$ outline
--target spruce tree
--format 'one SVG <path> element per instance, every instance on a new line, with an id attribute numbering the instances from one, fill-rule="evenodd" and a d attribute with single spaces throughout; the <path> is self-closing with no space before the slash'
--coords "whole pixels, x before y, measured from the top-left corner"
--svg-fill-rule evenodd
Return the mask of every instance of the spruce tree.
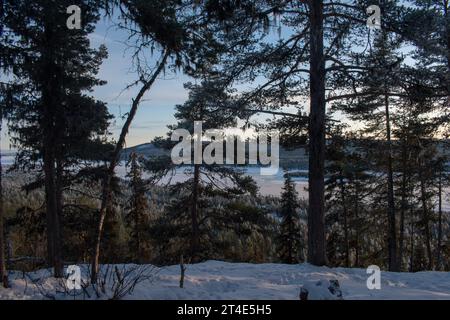
<path id="1" fill-rule="evenodd" d="M 281 208 L 279 214 L 281 218 L 279 241 L 280 245 L 278 252 L 279 253 L 279 257 L 283 263 L 291 264 L 295 264 L 303 261 L 302 253 L 304 244 L 302 240 L 303 236 L 300 225 L 299 204 L 298 194 L 295 188 L 295 184 L 288 172 L 285 172 L 284 177 L 284 184 L 283 191 L 281 195 Z"/>
<path id="2" fill-rule="evenodd" d="M 105 104 L 94 99 L 87 94 L 94 87 L 105 83 L 95 78 L 102 60 L 106 55 L 106 50 L 102 46 L 98 51 L 90 48 L 88 36 L 92 32 L 99 17 L 99 6 L 97 1 L 82 0 L 76 1 L 6 1 L 4 25 L 4 32 L 2 36 L 6 66 L 13 80 L 8 89 L 10 111 L 8 117 L 13 143 L 19 150 L 16 160 L 16 167 L 26 169 L 37 169 L 43 173 L 43 179 L 32 185 L 45 185 L 47 224 L 47 246 L 48 264 L 54 267 L 55 277 L 63 277 L 63 266 L 61 224 L 64 205 L 63 195 L 64 189 L 70 179 L 70 171 L 84 158 L 93 159 L 93 154 L 86 154 L 90 144 L 101 145 L 103 136 L 107 130 L 109 115 Z M 67 8 L 71 5 L 79 5 L 83 14 L 81 30 L 68 30 L 67 25 Z"/>

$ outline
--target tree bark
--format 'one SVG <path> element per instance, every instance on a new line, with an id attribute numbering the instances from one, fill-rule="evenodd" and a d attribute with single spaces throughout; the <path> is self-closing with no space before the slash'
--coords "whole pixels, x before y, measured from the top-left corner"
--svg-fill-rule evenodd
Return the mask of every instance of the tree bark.
<path id="1" fill-rule="evenodd" d="M 355 191 L 355 201 L 354 205 L 355 215 L 355 220 L 357 224 L 355 230 L 355 263 L 355 267 L 359 267 L 360 265 L 359 257 L 360 255 L 359 234 L 359 227 L 360 229 L 359 220 L 359 194 L 358 185 L 356 182 Z"/>
<path id="2" fill-rule="evenodd" d="M 438 235 L 436 260 L 436 264 L 437 270 L 441 270 L 442 268 L 442 259 L 441 255 L 442 249 L 442 172 L 439 173 L 438 184 Z"/>
<path id="3" fill-rule="evenodd" d="M 55 239 L 57 242 L 54 247 L 55 253 L 55 266 L 57 277 L 64 277 L 64 267 L 62 249 L 63 238 L 62 235 L 62 229 L 63 207 L 63 181 L 64 177 L 63 160 L 61 159 L 62 153 L 58 153 L 56 159 L 57 157 L 56 168 L 56 218 L 55 216 L 56 221 L 55 226 L 56 226 Z"/>
<path id="4" fill-rule="evenodd" d="M 308 186 L 309 199 L 308 222 L 308 262 L 318 266 L 326 264 L 326 256 L 324 207 L 324 194 L 325 190 L 324 183 L 325 141 L 325 113 L 326 109 L 325 96 L 325 68 L 324 45 L 324 31 L 323 0 L 315 0 L 309 2 L 310 10 L 310 101 L 309 140 L 309 179 Z"/>
<path id="5" fill-rule="evenodd" d="M 407 163 L 407 158 L 406 141 L 404 141 L 402 148 L 402 162 L 403 172 L 402 176 L 401 195 L 401 200 L 400 223 L 399 246 L 398 257 L 398 261 L 397 263 L 399 270 L 403 269 L 404 244 L 405 228 L 405 215 L 407 208 L 407 168 L 406 169 Z"/>
<path id="6" fill-rule="evenodd" d="M 426 197 L 425 182 L 423 177 L 421 173 L 420 179 L 421 193 L 422 210 L 424 226 L 425 240 L 428 262 L 428 267 L 427 265 L 428 270 L 431 270 L 433 265 L 433 260 L 431 246 L 431 236 L 429 222 L 429 215 L 427 206 L 426 201 Z"/>
<path id="7" fill-rule="evenodd" d="M 345 266 L 348 267 L 350 266 L 349 242 L 348 221 L 348 212 L 346 202 L 345 192 L 345 188 L 344 183 L 342 177 L 340 178 L 341 198 L 343 210 L 343 225 L 344 229 L 345 261 Z"/>
<path id="8" fill-rule="evenodd" d="M 409 200 L 411 197 L 411 191 L 408 187 L 411 178 L 408 172 L 408 150 L 407 143 L 408 141 L 405 137 L 403 142 L 402 140 L 402 165 L 403 171 L 402 176 L 401 199 L 400 224 L 400 229 L 398 253 L 398 266 L 401 271 L 403 268 L 403 258 L 405 255 L 405 226 L 406 212 L 408 208 L 409 204 Z"/>
<path id="9" fill-rule="evenodd" d="M 96 283 L 99 269 L 99 264 L 100 248 L 104 224 L 105 219 L 111 196 L 112 180 L 115 173 L 115 169 L 119 161 L 121 151 L 122 151 L 125 144 L 125 140 L 140 103 L 144 95 L 152 86 L 164 68 L 167 60 L 170 54 L 169 50 L 166 50 L 163 55 L 162 59 L 152 76 L 149 80 L 144 81 L 143 85 L 135 99 L 133 101 L 132 106 L 125 123 L 122 128 L 121 133 L 114 150 L 111 159 L 106 175 L 103 181 L 102 194 L 102 198 L 99 216 L 99 221 L 97 227 L 97 233 L 94 246 L 91 268 L 91 283 Z"/>
<path id="10" fill-rule="evenodd" d="M 8 279 L 6 266 L 5 255 L 4 222 L 4 214 L 3 197 L 2 178 L 3 170 L 2 172 L 1 155 L 1 149 L 0 152 L 0 281 L 6 289 L 8 286 Z M 2 119 L 3 121 L 1 106 L 0 108 L 0 142 L 1 140 Z"/>
<path id="11" fill-rule="evenodd" d="M 194 173 L 193 188 L 191 208 L 191 225 L 192 229 L 191 240 L 191 261 L 195 261 L 198 254 L 199 248 L 199 233 L 198 210 L 199 187 L 200 179 L 200 165 L 196 164 L 194 166 Z"/>
<path id="12" fill-rule="evenodd" d="M 414 234 L 415 228 L 414 213 L 412 208 L 410 208 L 410 215 L 411 219 L 410 224 L 410 261 L 409 272 L 413 272 L 414 270 L 414 247 L 415 249 L 414 242 Z"/>
<path id="13" fill-rule="evenodd" d="M 446 35 L 447 55 L 447 64 L 449 72 L 447 74 L 447 82 L 448 80 L 447 87 L 450 92 L 450 24 L 448 20 L 450 19 L 449 16 L 449 7 L 448 9 L 449 4 L 449 0 L 443 0 L 443 7 L 444 15 L 446 22 Z"/>
<path id="14" fill-rule="evenodd" d="M 42 121 L 43 129 L 43 164 L 46 205 L 47 235 L 47 256 L 48 264 L 54 268 L 54 277 L 59 278 L 63 277 L 63 268 L 61 254 L 60 227 L 57 206 L 56 167 L 55 169 L 57 137 L 58 133 L 56 129 L 57 118 L 57 114 L 59 110 L 61 84 L 59 82 L 61 72 L 56 64 L 56 60 L 53 50 L 54 27 L 49 23 L 44 23 L 45 46 L 43 54 L 41 58 L 45 64 L 42 72 L 42 97 L 43 117 Z M 48 16 L 53 15 L 47 6 L 44 13 Z M 45 21 L 52 21 L 47 17 Z"/>
<path id="15" fill-rule="evenodd" d="M 397 260 L 397 250 L 396 227 L 395 207 L 394 194 L 393 169 L 392 149 L 391 132 L 390 119 L 389 100 L 389 96 L 386 94 L 384 97 L 385 102 L 386 132 L 387 145 L 388 159 L 387 167 L 388 181 L 387 185 L 388 207 L 387 213 L 388 217 L 388 265 L 389 271 L 398 271 Z"/>
<path id="16" fill-rule="evenodd" d="M 140 217 L 141 213 L 138 208 L 135 208 L 136 211 L 134 215 L 134 224 L 136 240 L 136 248 L 135 248 L 137 256 L 136 258 L 136 262 L 140 264 L 143 260 L 143 256 L 141 246 L 141 232 L 140 230 L 142 226 L 141 224 Z"/>
<path id="17" fill-rule="evenodd" d="M 59 266 L 61 250 L 60 252 L 59 233 L 59 226 L 57 225 L 59 221 L 58 216 L 57 208 L 55 172 L 54 153 L 51 144 L 51 138 L 47 137 L 44 140 L 45 148 L 43 160 L 44 164 L 44 176 L 46 199 L 47 225 L 47 236 L 48 262 L 54 269 L 54 277 L 62 277 L 62 271 Z"/>

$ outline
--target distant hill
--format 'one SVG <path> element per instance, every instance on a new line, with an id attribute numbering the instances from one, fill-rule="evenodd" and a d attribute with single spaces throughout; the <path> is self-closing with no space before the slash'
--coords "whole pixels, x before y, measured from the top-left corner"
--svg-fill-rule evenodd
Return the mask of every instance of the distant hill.
<path id="1" fill-rule="evenodd" d="M 302 169 L 306 170 L 308 167 L 308 158 L 304 148 L 300 148 L 292 150 L 287 150 L 283 148 L 280 148 L 280 163 L 282 167 Z M 124 149 L 121 155 L 122 160 L 128 159 L 133 152 L 139 155 L 146 157 L 152 157 L 166 155 L 170 155 L 169 151 L 157 147 L 151 143 L 147 143 L 136 146 Z"/>
<path id="2" fill-rule="evenodd" d="M 147 144 L 143 144 L 128 148 L 127 148 L 122 151 L 121 158 L 123 160 L 127 159 L 130 157 L 131 153 L 135 153 L 138 155 L 146 157 L 153 157 L 165 155 L 170 155 L 170 152 L 161 148 L 156 147 L 154 144 L 150 143 L 145 143 Z"/>
<path id="3" fill-rule="evenodd" d="M 280 166 L 286 168 L 294 169 L 307 170 L 308 168 L 308 156 L 306 152 L 305 148 L 299 148 L 291 150 L 287 150 L 283 148 L 280 148 Z M 121 156 L 122 160 L 128 159 L 131 153 L 134 152 L 142 156 L 147 157 L 167 155 L 170 155 L 170 152 L 166 150 L 157 147 L 151 143 L 147 143 L 136 146 L 124 149 Z M 447 147 L 449 145 L 442 142 L 439 146 L 440 151 L 449 155 L 450 151 Z M 450 162 L 448 165 L 450 166 Z"/>

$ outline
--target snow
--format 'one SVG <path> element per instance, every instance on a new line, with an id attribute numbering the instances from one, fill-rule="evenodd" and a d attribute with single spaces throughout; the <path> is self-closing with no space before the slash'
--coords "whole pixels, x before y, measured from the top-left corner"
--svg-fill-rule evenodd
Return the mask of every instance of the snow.
<path id="1" fill-rule="evenodd" d="M 342 292 L 338 280 L 326 280 L 312 281 L 310 280 L 301 286 L 300 300 L 342 300 Z"/>
<path id="2" fill-rule="evenodd" d="M 296 265 L 232 263 L 217 261 L 206 262 L 187 266 L 184 288 L 179 288 L 180 267 L 176 265 L 156 269 L 152 280 L 147 280 L 138 284 L 132 294 L 125 297 L 125 299 L 180 300 L 220 300 L 224 299 L 237 300 L 298 300 L 301 287 L 307 288 L 310 292 L 309 299 L 329 299 L 334 298 L 325 291 L 328 286 L 330 280 L 338 280 L 342 294 L 344 300 L 363 299 L 387 299 L 391 300 L 406 299 L 441 299 L 450 300 L 450 272 L 395 273 L 387 272 L 381 272 L 381 290 L 369 290 L 365 284 L 369 276 L 365 269 L 317 267 L 307 264 Z M 44 299 L 42 294 L 29 280 L 25 281 L 21 272 L 13 272 L 10 276 L 13 289 L 0 289 L 0 299 Z M 45 282 L 44 287 L 55 291 L 57 280 L 49 278 Z M 42 276 L 45 272 L 41 270 L 31 275 L 30 279 L 38 275 Z"/>

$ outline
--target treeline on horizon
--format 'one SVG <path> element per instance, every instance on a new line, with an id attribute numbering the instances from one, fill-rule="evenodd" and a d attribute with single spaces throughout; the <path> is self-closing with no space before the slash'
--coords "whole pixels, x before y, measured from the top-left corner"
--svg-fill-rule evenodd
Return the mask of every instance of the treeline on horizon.
<path id="1" fill-rule="evenodd" d="M 211 259 L 238 261 L 298 263 L 304 261 L 317 265 L 360 267 L 376 264 L 390 271 L 450 270 L 450 214 L 444 211 L 445 189 L 449 186 L 448 149 L 450 70 L 450 21 L 448 0 L 375 1 L 371 0 L 277 0 L 250 1 L 244 0 L 57 0 L 4 0 L 2 4 L 0 47 L 1 86 L 0 105 L 1 124 L 5 123 L 17 153 L 14 166 L 8 169 L 27 173 L 27 179 L 11 179 L 0 193 L 0 276 L 7 287 L 7 261 L 13 262 L 16 255 L 43 261 L 41 265 L 53 268 L 54 277 L 61 278 L 66 263 L 91 263 L 91 283 L 97 283 L 100 263 L 128 262 L 166 264 L 180 261 L 196 262 Z M 193 78 L 185 86 L 190 95 L 184 104 L 176 106 L 176 124 L 169 126 L 167 136 L 154 139 L 154 145 L 170 150 L 175 143 L 169 139 L 174 130 L 181 128 L 193 131 L 194 121 L 203 121 L 203 130 L 235 127 L 240 119 L 260 130 L 279 130 L 283 148 L 306 147 L 308 157 L 308 200 L 300 200 L 288 173 L 281 198 L 259 196 L 256 182 L 237 167 L 197 164 L 185 169 L 188 179 L 158 188 L 156 181 L 173 173 L 177 167 L 166 155 L 144 159 L 132 152 L 127 160 L 127 180 L 115 176 L 130 128 L 144 97 L 165 74 L 183 73 Z M 108 55 L 106 47 L 92 48 L 88 39 L 101 17 L 130 34 L 126 45 L 131 52 L 136 81 L 129 86 L 138 88 L 118 138 L 113 140 L 109 129 L 113 119 L 105 103 L 92 96 L 92 88 L 108 84 L 97 76 L 101 65 Z M 81 8 L 81 29 L 68 29 L 66 9 L 73 4 Z M 375 4 L 381 8 L 381 28 L 368 28 L 366 8 Z M 254 121 L 254 115 L 267 115 L 267 121 Z"/>

